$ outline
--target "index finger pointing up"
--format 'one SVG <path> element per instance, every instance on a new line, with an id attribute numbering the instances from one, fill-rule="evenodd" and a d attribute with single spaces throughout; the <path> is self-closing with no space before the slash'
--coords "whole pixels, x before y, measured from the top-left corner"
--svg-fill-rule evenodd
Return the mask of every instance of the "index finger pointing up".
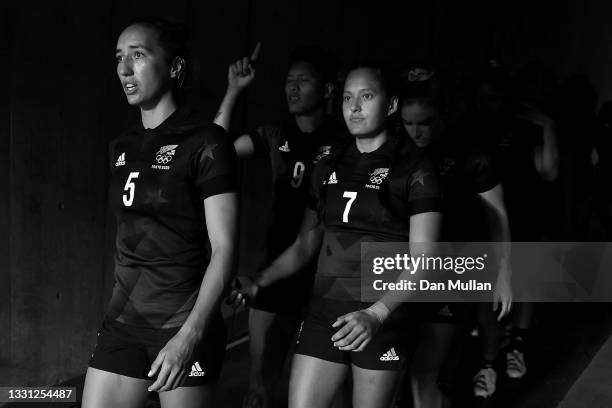
<path id="1" fill-rule="evenodd" d="M 252 61 L 256 61 L 260 52 L 261 46 L 261 42 L 257 42 L 257 43 L 252 53 L 250 60 Z"/>

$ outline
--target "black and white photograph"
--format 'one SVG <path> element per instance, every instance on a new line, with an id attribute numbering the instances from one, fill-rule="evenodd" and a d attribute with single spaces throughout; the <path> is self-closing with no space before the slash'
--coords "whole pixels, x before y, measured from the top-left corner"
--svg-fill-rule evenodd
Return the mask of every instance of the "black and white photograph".
<path id="1" fill-rule="evenodd" d="M 171 0 L 3 0 L 0 5 L 0 72 L 4 90 L 0 105 L 0 259 L 0 408 L 612 408 L 612 23 L 612 2 L 605 0 Z"/>

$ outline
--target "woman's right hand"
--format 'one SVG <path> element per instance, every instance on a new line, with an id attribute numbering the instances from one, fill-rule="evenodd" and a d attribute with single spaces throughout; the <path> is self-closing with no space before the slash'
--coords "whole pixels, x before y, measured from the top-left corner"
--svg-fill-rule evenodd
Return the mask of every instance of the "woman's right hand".
<path id="1" fill-rule="evenodd" d="M 232 285 L 232 289 L 225 302 L 235 308 L 245 307 L 255 299 L 258 293 L 260 288 L 253 278 L 247 277 L 236 277 Z"/>
<path id="2" fill-rule="evenodd" d="M 338 329 L 332 337 L 331 340 L 334 346 L 343 351 L 353 351 L 358 352 L 363 350 L 367 346 L 382 324 L 376 314 L 371 309 L 363 309 L 340 316 L 332 325 L 333 329 Z"/>
<path id="3" fill-rule="evenodd" d="M 228 90 L 231 90 L 235 92 L 241 92 L 252 82 L 255 77 L 255 69 L 253 65 L 257 58 L 262 44 L 258 42 L 250 58 L 248 57 L 244 57 L 229 65 L 228 70 Z"/>

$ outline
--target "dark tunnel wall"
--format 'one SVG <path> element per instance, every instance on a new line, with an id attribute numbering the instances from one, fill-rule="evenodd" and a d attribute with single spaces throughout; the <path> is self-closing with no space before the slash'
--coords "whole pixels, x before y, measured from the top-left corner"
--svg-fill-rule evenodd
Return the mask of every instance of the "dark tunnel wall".
<path id="1" fill-rule="evenodd" d="M 579 70 L 589 75 L 604 98 L 612 97 L 612 28 L 607 22 L 612 6 L 608 1 L 586 2 L 565 0 L 553 3 L 554 9 L 527 0 L 458 2 L 453 0 L 386 2 L 366 2 L 368 9 L 353 1 L 260 0 L 218 1 L 81 1 L 72 0 L 16 6 L 4 3 L 1 10 L 0 75 L 4 80 L 4 94 L 0 101 L 0 175 L 4 193 L 0 197 L 0 349 L 0 385 L 41 385 L 58 383 L 84 371 L 112 285 L 112 251 L 113 219 L 106 209 L 107 143 L 139 114 L 127 106 L 116 78 L 112 52 L 118 32 L 133 18 L 152 14 L 186 22 L 192 34 L 193 51 L 192 74 L 187 85 L 188 97 L 212 116 L 224 90 L 227 63 L 248 52 L 257 40 L 264 42 L 256 79 L 235 117 L 237 130 L 280 118 L 284 110 L 282 83 L 290 48 L 301 43 L 323 43 L 345 63 L 367 55 L 390 56 L 401 62 L 416 56 L 460 73 L 481 57 L 484 46 L 493 41 L 501 45 L 509 69 L 535 59 L 551 64 L 560 79 Z M 251 210 L 243 212 L 242 273 L 252 272 L 266 218 L 259 215 L 266 207 L 267 192 L 261 163 L 245 163 L 243 171 L 243 207 Z"/>

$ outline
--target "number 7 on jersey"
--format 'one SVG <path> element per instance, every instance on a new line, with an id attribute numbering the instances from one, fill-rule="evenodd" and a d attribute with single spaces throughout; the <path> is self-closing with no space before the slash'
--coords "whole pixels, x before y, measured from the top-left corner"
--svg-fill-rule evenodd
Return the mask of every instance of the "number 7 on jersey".
<path id="1" fill-rule="evenodd" d="M 344 191 L 343 197 L 345 198 L 349 198 L 349 199 L 346 205 L 343 215 L 343 221 L 344 223 L 348 223 L 348 217 L 352 203 L 354 202 L 357 196 L 357 192 L 349 191 Z"/>

